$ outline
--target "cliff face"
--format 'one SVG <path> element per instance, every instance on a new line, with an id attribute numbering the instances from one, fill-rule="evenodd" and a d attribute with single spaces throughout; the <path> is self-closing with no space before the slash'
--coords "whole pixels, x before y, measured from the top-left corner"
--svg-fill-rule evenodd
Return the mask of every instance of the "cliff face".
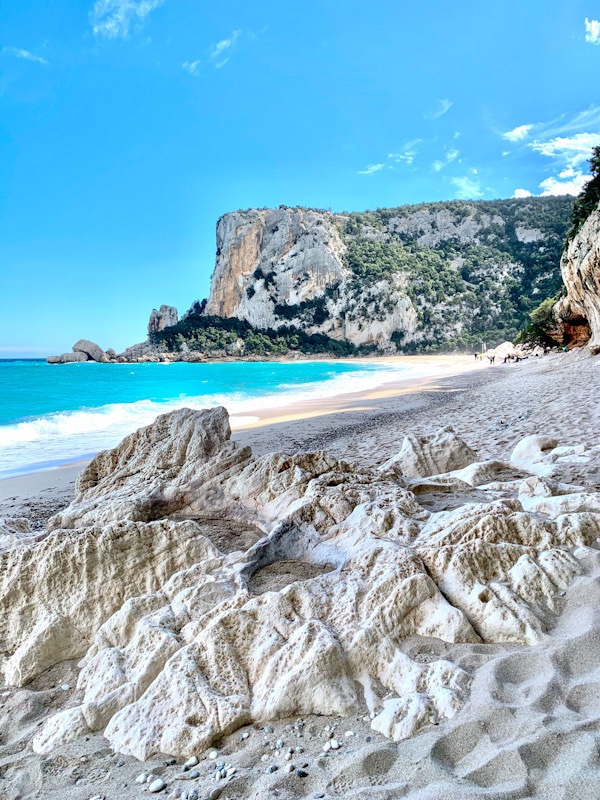
<path id="1" fill-rule="evenodd" d="M 217 260 L 205 314 L 228 317 L 236 316 L 260 327 L 281 324 L 272 311 L 276 303 L 297 304 L 321 295 L 328 286 L 339 283 L 345 276 L 341 256 L 345 248 L 333 215 L 309 210 L 284 208 L 273 210 L 253 210 L 225 214 L 217 223 Z"/>
<path id="2" fill-rule="evenodd" d="M 561 270 L 564 283 L 567 290 L 567 296 L 557 303 L 556 310 L 565 338 L 569 344 L 587 344 L 595 352 L 600 352 L 600 203 L 594 212 L 590 214 L 579 231 L 570 242 L 561 259 Z"/>
<path id="3" fill-rule="evenodd" d="M 287 208 L 238 211 L 224 215 L 217 224 L 217 258 L 205 315 L 236 317 L 262 329 L 293 326 L 309 333 L 324 333 L 334 339 L 391 350 L 418 346 L 470 345 L 473 339 L 491 344 L 516 336 L 531 307 L 560 286 L 559 255 L 572 208 L 571 198 L 535 198 L 524 200 L 437 203 L 357 214 L 341 214 L 301 208 Z"/>

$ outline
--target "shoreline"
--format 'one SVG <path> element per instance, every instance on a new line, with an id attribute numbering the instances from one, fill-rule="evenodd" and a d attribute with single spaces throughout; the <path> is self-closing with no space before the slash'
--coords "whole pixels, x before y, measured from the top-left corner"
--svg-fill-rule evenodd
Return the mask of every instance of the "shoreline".
<path id="1" fill-rule="evenodd" d="M 302 359 L 305 361 L 331 362 L 397 365 L 413 370 L 416 374 L 400 379 L 386 380 L 386 372 L 373 372 L 373 378 L 378 380 L 372 386 L 352 392 L 332 393 L 321 397 L 295 400 L 259 407 L 251 407 L 238 411 L 230 410 L 232 431 L 244 430 L 277 422 L 301 419 L 340 411 L 362 400 L 368 400 L 388 394 L 393 395 L 417 391 L 423 383 L 465 372 L 484 368 L 488 365 L 467 356 L 447 355 L 401 356 Z M 69 469 L 78 464 L 85 465 L 101 450 L 46 462 L 33 462 L 0 475 L 0 485 L 5 481 L 60 469 Z M 327 389 L 327 382 L 303 385 L 309 390 L 319 385 Z M 280 358 L 277 363 L 294 364 L 297 360 Z M 434 369 L 434 374 L 419 374 Z M 298 393 L 302 393 L 303 387 L 297 386 Z M 278 399 L 276 393 L 268 399 Z M 262 398 L 256 398 L 257 405 Z M 255 401 L 248 400 L 249 405 Z"/>

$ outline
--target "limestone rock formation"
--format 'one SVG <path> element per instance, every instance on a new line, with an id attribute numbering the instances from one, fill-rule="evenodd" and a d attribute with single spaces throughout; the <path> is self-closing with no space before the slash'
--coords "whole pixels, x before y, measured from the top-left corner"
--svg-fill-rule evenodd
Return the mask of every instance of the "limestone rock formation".
<path id="1" fill-rule="evenodd" d="M 148 326 L 148 332 L 149 334 L 161 331 L 168 327 L 175 325 L 178 321 L 178 312 L 175 307 L 166 305 L 161 305 L 159 310 L 153 309 L 150 316 Z"/>
<path id="2" fill-rule="evenodd" d="M 355 214 L 340 214 L 303 208 L 253 209 L 226 214 L 217 223 L 217 257 L 205 314 L 242 319 L 261 329 L 291 325 L 312 334 L 321 333 L 335 339 L 391 351 L 413 343 L 451 341 L 471 332 L 473 318 L 483 321 L 495 340 L 507 329 L 503 315 L 512 307 L 512 286 L 527 274 L 523 289 L 526 293 L 532 280 L 538 292 L 545 292 L 555 283 L 560 251 L 573 202 L 567 198 L 540 198 L 477 204 L 466 202 L 427 204 Z M 494 284 L 494 298 L 487 297 L 485 285 L 490 279 Z M 473 291 L 481 300 L 481 305 L 473 306 Z M 554 258 L 556 266 L 551 275 L 547 267 Z"/>
<path id="3" fill-rule="evenodd" d="M 78 362 L 93 361 L 101 363 L 106 363 L 109 359 L 108 355 L 97 344 L 86 339 L 80 339 L 73 345 L 72 352 L 63 354 L 59 356 L 52 356 L 47 358 L 47 362 L 54 364 L 61 363 L 59 364 Z"/>
<path id="4" fill-rule="evenodd" d="M 86 354 L 89 360 L 95 361 L 101 363 L 105 363 L 108 359 L 106 353 L 97 344 L 86 339 L 80 339 L 72 347 L 74 353 L 80 352 Z"/>
<path id="5" fill-rule="evenodd" d="M 86 362 L 90 360 L 85 352 L 77 352 L 65 353 L 58 356 L 51 356 L 47 358 L 47 362 L 51 364 L 60 364 L 69 363 Z"/>
<path id="6" fill-rule="evenodd" d="M 554 310 L 560 321 L 566 344 L 573 345 L 587 345 L 595 353 L 600 352 L 600 203 L 594 212 L 590 214 L 578 232 L 568 244 L 561 260 L 561 270 L 564 284 L 567 290 L 567 296 L 559 301 Z"/>
<path id="7" fill-rule="evenodd" d="M 519 463 L 483 462 L 449 429 L 403 446 L 403 453 L 383 470 L 355 467 L 321 452 L 257 456 L 231 441 L 226 410 L 180 410 L 164 415 L 93 460 L 80 477 L 72 506 L 54 517 L 43 540 L 21 544 L 0 555 L 0 665 L 8 683 L 23 684 L 59 659 L 81 656 L 77 705 L 50 718 L 34 737 L 33 748 L 42 754 L 87 732 L 102 730 L 115 750 L 143 759 L 160 752 L 186 757 L 245 724 L 289 716 L 371 713 L 373 728 L 395 739 L 405 738 L 430 723 L 456 715 L 469 694 L 470 675 L 445 659 L 416 664 L 402 650 L 402 641 L 413 635 L 437 637 L 449 642 L 540 642 L 561 607 L 561 596 L 579 569 L 573 549 L 588 546 L 600 535 L 600 495 L 535 476 L 527 466 L 568 457 L 555 442 L 529 441 L 514 451 Z M 419 486 L 431 494 L 457 486 L 465 498 L 454 510 L 432 513 L 419 503 Z"/>
<path id="8" fill-rule="evenodd" d="M 459 437 L 455 433 L 451 426 L 438 430 L 434 435 L 419 438 L 413 435 L 409 435 L 404 439 L 400 452 L 382 465 L 381 471 L 392 470 L 398 474 L 413 478 L 421 478 L 457 470 L 468 466 L 477 460 L 477 454 Z"/>

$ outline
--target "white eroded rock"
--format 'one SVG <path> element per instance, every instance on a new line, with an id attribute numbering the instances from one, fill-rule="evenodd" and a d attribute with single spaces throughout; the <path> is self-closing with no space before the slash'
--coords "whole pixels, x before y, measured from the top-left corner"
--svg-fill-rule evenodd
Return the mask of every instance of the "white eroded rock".
<path id="1" fill-rule="evenodd" d="M 398 643 L 413 635 L 438 637 L 450 642 L 509 641 L 536 644 L 559 609 L 558 598 L 579 570 L 572 550 L 590 545 L 600 533 L 600 514 L 585 510 L 547 519 L 525 512 L 517 498 L 471 503 L 438 514 L 425 511 L 393 472 L 354 467 L 322 453 L 275 454 L 257 458 L 230 442 L 225 410 L 195 412 L 185 409 L 163 417 L 94 460 L 81 477 L 77 500 L 52 523 L 90 525 L 97 514 L 105 521 L 127 515 L 147 520 L 59 531 L 51 535 L 70 543 L 71 588 L 60 611 L 66 639 L 74 649 L 88 646 L 78 681 L 80 705 L 50 719 L 36 735 L 35 746 L 42 753 L 87 731 L 103 730 L 113 749 L 143 760 L 159 752 L 187 758 L 243 725 L 292 716 L 371 713 L 374 728 L 396 739 L 412 735 L 423 725 L 456 715 L 469 691 L 470 676 L 447 660 L 416 664 L 403 653 Z M 36 618 L 19 599 L 14 612 L 1 606 L 9 642 L 27 642 L 25 665 L 49 665 L 65 655 L 47 644 Z M 413 450 L 415 470 L 466 468 L 476 455 L 447 429 Z M 156 549 L 134 550 L 156 525 L 169 542 L 184 524 L 188 542 L 180 561 L 159 570 Z M 41 609 L 58 571 L 30 567 L 25 586 L 31 609 Z M 104 583 L 91 581 L 93 608 L 83 608 L 78 588 L 90 580 L 90 552 Z M 500 463 L 471 469 L 473 483 L 519 469 Z M 137 530 L 137 538 L 119 551 L 110 532 L 121 524 L 124 530 Z M 143 586 L 123 583 L 132 550 Z M 152 514 L 200 517 L 199 523 L 151 522 Z M 234 532 L 241 523 L 257 525 L 258 534 L 247 541 Z M 44 542 L 31 548 L 30 561 L 39 563 Z M 106 536 L 106 547 L 94 550 L 94 537 Z M 218 516 L 211 529 L 203 517 Z M 6 597 L 21 597 L 16 585 Z M 79 638 L 67 632 L 78 623 Z"/>
<path id="2" fill-rule="evenodd" d="M 448 426 L 439 430 L 431 436 L 417 437 L 413 435 L 406 436 L 399 453 L 384 463 L 380 468 L 382 472 L 391 471 L 412 478 L 422 478 L 458 470 L 467 466 L 477 460 L 477 455 L 454 431 L 452 427 Z"/>

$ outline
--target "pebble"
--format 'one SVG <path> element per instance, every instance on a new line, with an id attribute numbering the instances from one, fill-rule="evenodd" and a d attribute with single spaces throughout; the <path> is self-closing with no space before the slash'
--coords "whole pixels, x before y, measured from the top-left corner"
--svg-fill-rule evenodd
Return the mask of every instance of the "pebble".
<path id="1" fill-rule="evenodd" d="M 249 732 L 243 732 L 240 738 L 241 740 L 245 740 L 249 738 L 250 735 Z"/>
<path id="2" fill-rule="evenodd" d="M 225 762 L 226 761 L 220 760 L 216 762 L 216 767 L 219 769 L 223 769 L 221 768 L 225 767 Z"/>
<path id="3" fill-rule="evenodd" d="M 197 770 L 192 770 L 188 776 L 190 780 L 193 779 L 200 777 L 200 772 Z"/>
<path id="4" fill-rule="evenodd" d="M 218 751 L 214 750 L 208 754 L 208 758 L 211 759 L 216 759 L 218 755 Z"/>
<path id="5" fill-rule="evenodd" d="M 261 758 L 261 761 L 265 762 L 269 760 L 269 758 L 268 754 L 263 754 Z"/>
<path id="6" fill-rule="evenodd" d="M 323 798 L 325 798 L 325 794 L 323 793 L 316 793 L 314 796 L 315 800 L 320 800 Z"/>
<path id="7" fill-rule="evenodd" d="M 167 767 L 175 765 L 177 763 L 175 758 L 173 758 L 166 761 L 165 764 Z"/>
<path id="8" fill-rule="evenodd" d="M 288 752 L 288 753 L 285 754 L 284 759 L 287 761 L 291 761 L 292 757 L 292 754 Z"/>
<path id="9" fill-rule="evenodd" d="M 146 773 L 140 773 L 134 781 L 138 784 L 143 784 L 146 782 L 147 778 L 148 777 Z"/>
<path id="10" fill-rule="evenodd" d="M 236 773 L 237 771 L 236 767 L 229 767 L 226 771 L 226 777 L 230 777 Z"/>
<path id="11" fill-rule="evenodd" d="M 69 691 L 71 688 L 70 684 L 66 683 L 63 683 L 60 688 L 64 691 Z"/>
<path id="12" fill-rule="evenodd" d="M 278 770 L 278 769 L 277 765 L 271 765 L 267 768 L 266 772 L 269 773 L 273 773 Z"/>
<path id="13" fill-rule="evenodd" d="M 323 746 L 323 750 L 324 752 L 328 752 L 331 750 L 332 744 L 331 746 L 331 741 L 327 741 Z"/>
<path id="14" fill-rule="evenodd" d="M 198 763 L 198 759 L 196 756 L 192 756 L 185 762 L 185 766 L 192 767 L 197 765 Z"/>
<path id="15" fill-rule="evenodd" d="M 353 731 L 350 730 L 345 732 L 345 737 L 350 738 L 348 737 L 352 737 L 355 735 Z"/>
<path id="16" fill-rule="evenodd" d="M 288 773 L 290 773 L 294 772 L 294 768 L 295 769 L 293 764 L 290 763 L 285 766 L 285 771 Z"/>
<path id="17" fill-rule="evenodd" d="M 156 793 L 162 791 L 166 785 L 163 779 L 159 777 L 154 780 L 148 787 L 148 791 L 151 793 Z"/>
<path id="18" fill-rule="evenodd" d="M 330 742 L 330 746 L 332 750 L 336 750 L 340 748 L 340 744 L 339 743 L 336 739 L 332 739 Z"/>
<path id="19" fill-rule="evenodd" d="M 296 771 L 296 775 L 301 778 L 304 778 L 308 776 L 308 774 L 305 770 L 301 769 L 297 769 Z"/>
<path id="20" fill-rule="evenodd" d="M 120 760 L 116 762 L 116 767 L 121 767 L 125 765 L 125 761 L 124 760 Z"/>
<path id="21" fill-rule="evenodd" d="M 278 739 L 275 746 L 276 748 L 276 749 L 280 750 L 284 747 L 284 743 L 283 740 L 279 739 Z"/>
<path id="22" fill-rule="evenodd" d="M 217 787 L 213 789 L 212 789 L 208 796 L 207 800 L 217 800 L 220 796 L 222 791 L 222 787 Z"/>

